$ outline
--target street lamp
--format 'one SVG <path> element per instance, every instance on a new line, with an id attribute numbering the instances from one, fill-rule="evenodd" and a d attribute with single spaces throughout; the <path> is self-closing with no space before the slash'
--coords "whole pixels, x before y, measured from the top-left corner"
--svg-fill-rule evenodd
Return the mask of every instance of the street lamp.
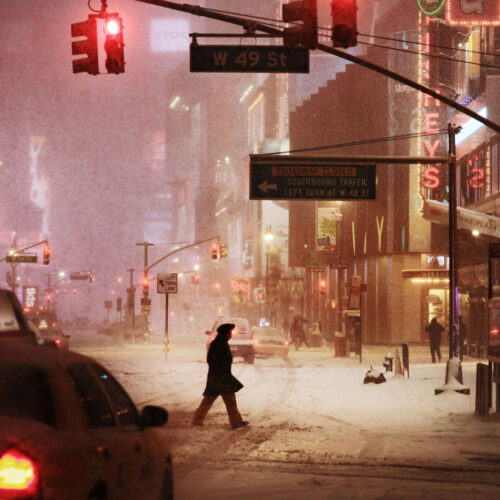
<path id="1" fill-rule="evenodd" d="M 266 258 L 266 319 L 270 318 L 269 301 L 269 270 L 270 254 L 271 244 L 274 238 L 274 234 L 272 230 L 271 226 L 267 226 L 264 235 L 264 239 L 266 246 L 266 254 L 265 252 Z"/>

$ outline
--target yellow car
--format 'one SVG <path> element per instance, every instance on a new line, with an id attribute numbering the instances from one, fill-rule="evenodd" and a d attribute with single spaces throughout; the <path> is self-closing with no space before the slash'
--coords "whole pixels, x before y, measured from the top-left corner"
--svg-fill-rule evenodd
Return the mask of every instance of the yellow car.
<path id="1" fill-rule="evenodd" d="M 139 412 L 131 399 L 109 371 L 89 357 L 58 349 L 47 349 L 20 343 L 0 342 L 0 498 L 50 500 L 67 499 L 104 500 L 173 499 L 172 460 L 163 425 L 167 422 L 168 414 L 162 407 L 146 406 Z"/>

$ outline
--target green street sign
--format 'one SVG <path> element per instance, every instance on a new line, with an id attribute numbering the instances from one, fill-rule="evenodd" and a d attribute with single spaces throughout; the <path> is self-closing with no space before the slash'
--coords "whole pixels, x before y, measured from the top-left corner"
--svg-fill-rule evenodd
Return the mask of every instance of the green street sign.
<path id="1" fill-rule="evenodd" d="M 253 73 L 309 73 L 309 53 L 308 49 L 300 47 L 242 45 L 233 46 L 227 45 L 204 45 L 190 44 L 190 72 L 230 72 Z"/>
<path id="2" fill-rule="evenodd" d="M 13 263 L 37 263 L 37 254 L 23 254 L 21 255 L 7 255 L 6 258 L 6 262 Z"/>
<path id="3" fill-rule="evenodd" d="M 250 199 L 259 200 L 371 200 L 376 199 L 376 164 L 365 164 L 347 163 L 345 159 L 341 160 L 327 157 L 306 157 L 294 156 L 250 155 Z"/>

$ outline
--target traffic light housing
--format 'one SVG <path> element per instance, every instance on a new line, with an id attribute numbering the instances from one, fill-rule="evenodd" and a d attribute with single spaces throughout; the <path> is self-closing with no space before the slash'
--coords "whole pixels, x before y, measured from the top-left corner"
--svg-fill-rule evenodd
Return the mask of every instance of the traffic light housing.
<path id="1" fill-rule="evenodd" d="M 71 37 L 85 38 L 72 42 L 72 55 L 86 55 L 86 57 L 76 59 L 72 61 L 73 73 L 78 73 L 85 72 L 96 76 L 99 72 L 98 59 L 97 30 L 96 15 L 89 15 L 88 20 L 81 22 L 71 24 Z"/>
<path id="2" fill-rule="evenodd" d="M 308 49 L 315 49 L 317 46 L 317 0 L 302 0 L 287 3 L 282 6 L 282 13 L 283 21 L 289 22 L 302 21 L 301 25 L 291 27 L 283 29 L 283 41 L 285 46 L 294 46 L 298 45 Z"/>
<path id="3" fill-rule="evenodd" d="M 220 257 L 221 259 L 227 256 L 228 253 L 227 246 L 226 244 L 220 244 Z"/>
<path id="4" fill-rule="evenodd" d="M 43 250 L 43 265 L 49 265 L 50 263 L 51 248 L 49 246 L 45 246 Z"/>
<path id="5" fill-rule="evenodd" d="M 332 0 L 331 3 L 332 27 L 332 36 L 333 46 L 336 47 L 336 46 L 345 48 L 352 47 L 357 45 L 357 11 L 356 0 Z"/>
<path id="6" fill-rule="evenodd" d="M 149 295 L 149 287 L 150 283 L 147 277 L 144 277 L 142 283 L 142 287 L 143 297 L 148 297 Z"/>
<path id="7" fill-rule="evenodd" d="M 105 40 L 105 44 L 106 60 L 105 64 L 108 74 L 119 74 L 125 72 L 123 33 L 123 25 L 122 20 L 117 13 L 108 14 L 105 20 L 104 30 L 106 39 Z"/>
<path id="8" fill-rule="evenodd" d="M 217 243 L 213 243 L 211 247 L 211 259 L 213 260 L 217 260 L 219 259 L 220 251 L 219 244 Z"/>

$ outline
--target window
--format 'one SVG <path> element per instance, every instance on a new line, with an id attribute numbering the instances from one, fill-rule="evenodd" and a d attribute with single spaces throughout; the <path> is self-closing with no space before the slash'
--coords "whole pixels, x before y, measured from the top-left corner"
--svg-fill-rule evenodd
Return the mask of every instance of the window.
<path id="1" fill-rule="evenodd" d="M 92 365 L 92 369 L 101 381 L 111 399 L 114 406 L 115 414 L 121 425 L 139 425 L 139 419 L 135 406 L 130 398 L 113 376 L 102 367 L 98 365 Z"/>
<path id="2" fill-rule="evenodd" d="M 90 369 L 90 365 L 86 363 L 74 364 L 68 367 L 68 372 L 74 384 L 76 390 L 79 396 L 81 405 L 87 417 L 90 428 L 111 427 L 116 426 L 116 422 L 105 395 L 102 391 L 96 379 Z"/>
<path id="3" fill-rule="evenodd" d="M 37 368 L 27 365 L 11 362 L 3 362 L 0 366 L 0 415 L 16 418 L 35 420 L 44 423 L 53 427 L 57 424 L 53 404 L 52 393 L 45 372 Z"/>

